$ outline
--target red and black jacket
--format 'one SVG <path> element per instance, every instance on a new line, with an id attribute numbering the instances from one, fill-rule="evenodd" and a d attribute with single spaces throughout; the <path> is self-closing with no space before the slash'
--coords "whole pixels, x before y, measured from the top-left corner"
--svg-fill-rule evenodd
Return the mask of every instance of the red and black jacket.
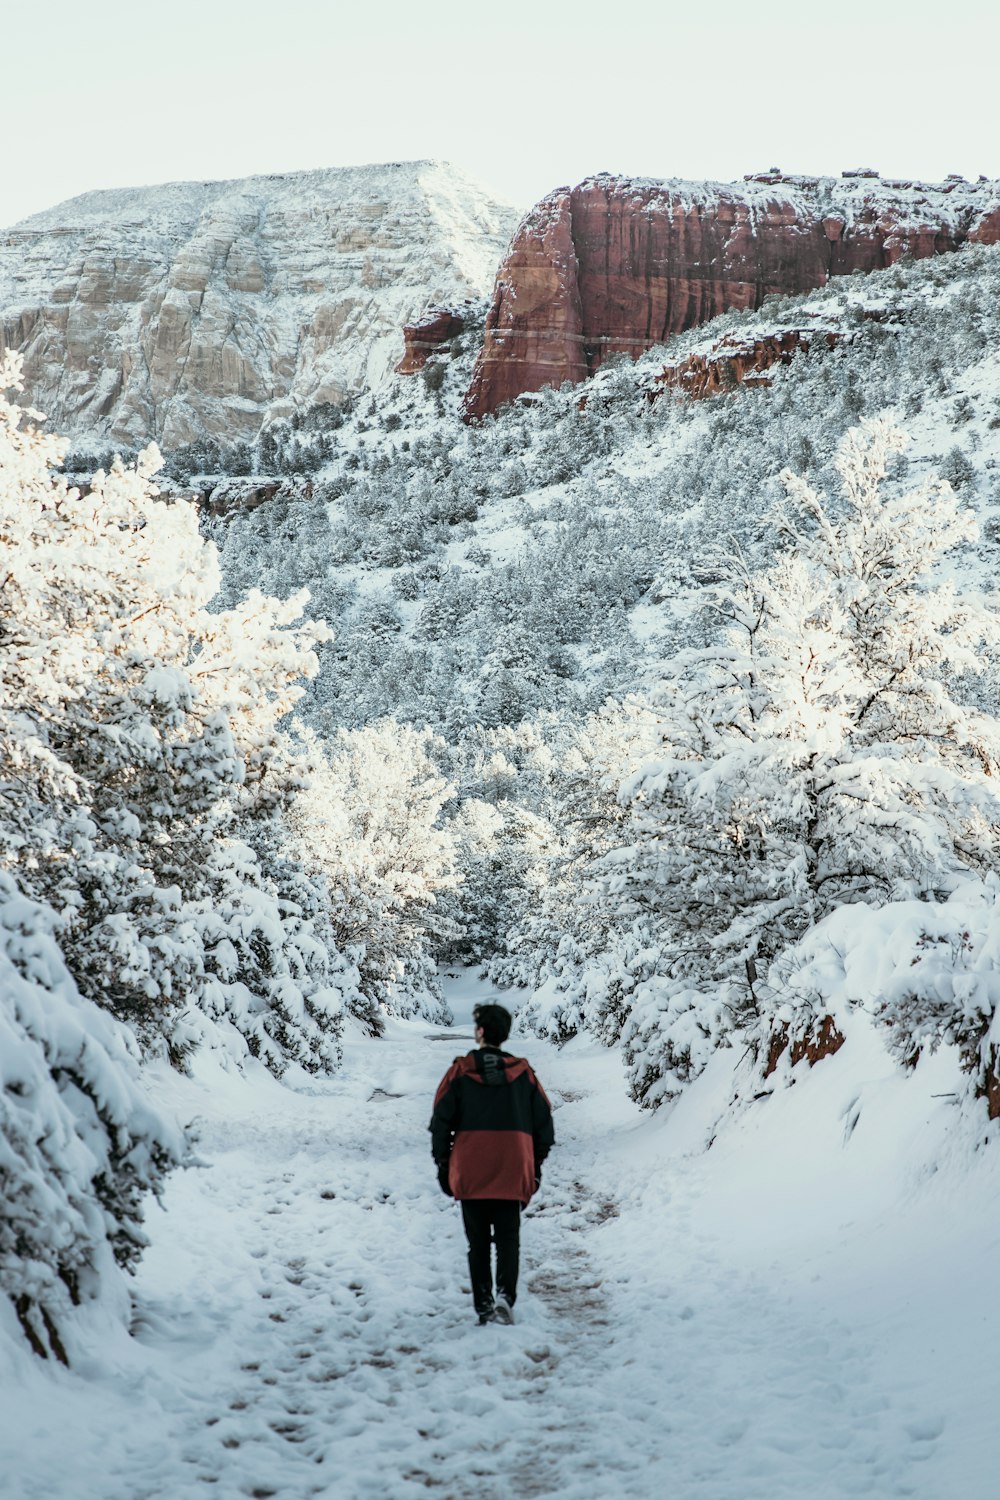
<path id="1" fill-rule="evenodd" d="M 455 1199 L 508 1199 L 528 1203 L 534 1191 L 536 1171 L 555 1142 L 549 1101 L 527 1061 L 487 1046 L 456 1059 L 437 1089 L 430 1126 L 433 1156 L 439 1167 L 449 1163 L 448 1184 Z"/>

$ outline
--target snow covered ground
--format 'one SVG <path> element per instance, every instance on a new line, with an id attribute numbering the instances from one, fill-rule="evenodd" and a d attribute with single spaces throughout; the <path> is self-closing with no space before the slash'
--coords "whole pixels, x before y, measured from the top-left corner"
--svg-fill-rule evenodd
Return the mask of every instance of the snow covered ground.
<path id="1" fill-rule="evenodd" d="M 462 1500 L 558 1495 L 561 1499 L 838 1500 L 855 1495 L 992 1500 L 997 1491 L 992 1447 L 998 1386 L 993 1356 L 1000 1328 L 991 1275 L 1000 1241 L 997 1150 L 976 1151 L 947 1094 L 955 1085 L 947 1053 L 901 1075 L 865 1028 L 796 1085 L 728 1120 L 706 1151 L 732 1087 L 734 1054 L 722 1052 L 670 1117 L 642 1118 L 624 1096 L 618 1057 L 582 1041 L 558 1050 L 535 1039 L 522 1040 L 556 1106 L 557 1145 L 523 1225 L 522 1290 L 514 1328 L 476 1326 L 467 1287 L 460 1213 L 436 1188 L 426 1129 L 434 1087 L 454 1055 L 470 1045 L 469 1007 L 489 992 L 462 977 L 451 986 L 456 1028 L 393 1022 L 384 1041 L 349 1038 L 342 1074 L 309 1092 L 290 1092 L 261 1071 L 248 1082 L 203 1060 L 196 1078 L 158 1080 L 184 1117 L 199 1116 L 203 1167 L 174 1175 L 137 1279 L 134 1339 L 107 1327 L 98 1350 L 66 1373 L 1 1340 L 0 1471 L 8 1500 L 179 1500 L 192 1496 L 403 1500 L 425 1493 Z"/>

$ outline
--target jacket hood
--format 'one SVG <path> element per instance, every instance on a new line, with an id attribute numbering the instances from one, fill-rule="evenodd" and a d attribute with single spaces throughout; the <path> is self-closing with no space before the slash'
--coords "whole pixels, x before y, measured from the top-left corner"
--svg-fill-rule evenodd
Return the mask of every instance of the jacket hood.
<path id="1" fill-rule="evenodd" d="M 529 1068 L 527 1060 L 502 1052 L 499 1048 L 483 1047 L 454 1060 L 456 1076 L 467 1076 L 471 1081 L 494 1087 L 510 1084 Z"/>

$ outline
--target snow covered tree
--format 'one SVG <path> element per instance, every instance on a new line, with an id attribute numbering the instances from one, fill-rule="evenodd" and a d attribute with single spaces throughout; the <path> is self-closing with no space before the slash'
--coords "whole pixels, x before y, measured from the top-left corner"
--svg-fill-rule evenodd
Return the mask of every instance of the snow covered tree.
<path id="1" fill-rule="evenodd" d="M 488 964 L 491 976 L 503 984 L 502 963 L 497 956 L 506 952 L 509 934 L 538 896 L 540 873 L 552 835 L 551 825 L 516 800 L 506 799 L 497 804 L 465 796 L 448 824 L 456 842 L 456 856 L 459 884 L 443 904 L 455 921 L 456 940 L 444 957 Z"/>
<path id="2" fill-rule="evenodd" d="M 322 746 L 311 740 L 315 770 L 293 809 L 293 822 L 306 862 L 322 872 L 328 888 L 331 926 L 338 947 L 357 967 L 362 1001 L 351 1008 L 374 1030 L 380 1029 L 381 1008 L 403 1015 L 425 1014 L 436 1020 L 448 1019 L 436 972 L 437 949 L 455 937 L 454 924 L 438 909 L 437 894 L 455 885 L 455 841 L 441 814 L 455 793 L 432 761 L 432 736 L 388 719 L 359 731 L 341 731 Z"/>
<path id="3" fill-rule="evenodd" d="M 485 657 L 476 686 L 478 720 L 486 726 L 513 725 L 537 711 L 544 704 L 546 668 L 543 659 L 544 645 L 520 622 L 502 627 L 493 632 L 493 645 Z"/>
<path id="4" fill-rule="evenodd" d="M 621 847 L 602 864 L 604 901 L 621 912 L 642 914 L 658 952 L 656 974 L 639 987 L 622 1037 L 633 1093 L 647 1104 L 668 1096 L 699 1068 L 715 1043 L 756 1008 L 748 961 L 763 974 L 773 957 L 839 904 L 943 895 L 963 874 L 988 870 L 1000 850 L 997 722 L 960 699 L 953 685 L 1000 645 L 997 614 L 977 598 L 960 596 L 940 560 L 976 536 L 976 521 L 948 485 L 932 477 L 910 491 L 889 481 L 889 465 L 904 439 L 889 423 L 876 420 L 848 433 L 835 462 L 843 490 L 839 505 L 831 508 L 803 479 L 784 474 L 791 505 L 782 524 L 788 551 L 764 574 L 754 574 L 740 558 L 730 559 L 710 598 L 723 627 L 717 644 L 677 655 L 653 697 L 663 748 L 624 781 L 619 795 L 630 812 Z"/>
<path id="5" fill-rule="evenodd" d="M 72 1352 L 68 1326 L 73 1308 L 102 1297 L 117 1302 L 120 1315 L 128 1310 L 114 1267 L 131 1268 L 147 1241 L 142 1226 L 144 1197 L 160 1192 L 165 1173 L 183 1158 L 185 1147 L 179 1130 L 153 1107 L 139 1082 L 135 1044 L 127 1030 L 80 996 L 62 959 L 56 937 L 60 924 L 52 911 L 20 894 L 9 874 L 0 871 L 0 1289 L 10 1300 L 21 1328 L 37 1354 L 69 1362 Z"/>
<path id="6" fill-rule="evenodd" d="M 193 506 L 159 500 L 151 479 L 160 457 L 149 448 L 131 470 L 117 463 L 81 493 L 53 472 L 64 445 L 26 424 L 22 410 L 0 399 L 0 636 L 5 661 L 0 696 L 0 860 L 21 891 L 58 912 L 61 953 L 81 992 L 130 1022 L 150 1046 L 165 1043 L 177 1061 L 205 1030 L 201 1015 L 226 1013 L 254 1050 L 263 1024 L 249 1015 L 276 1006 L 279 988 L 289 1017 L 297 1008 L 310 1019 L 292 1045 L 293 1027 L 276 1017 L 271 1040 L 281 1031 L 288 1045 L 268 1050 L 273 1067 L 282 1055 L 318 1068 L 334 1058 L 342 992 L 350 987 L 349 972 L 333 952 L 327 977 L 313 947 L 310 963 L 302 961 L 303 919 L 288 905 L 247 840 L 249 831 L 275 818 L 301 784 L 303 769 L 280 725 L 317 667 L 314 645 L 329 633 L 322 626 L 298 623 L 304 597 L 281 601 L 253 593 L 231 611 L 209 612 L 220 579 L 215 548 L 201 539 Z M 239 987 L 219 985 L 247 944 L 268 952 L 265 967 L 241 967 L 276 978 L 249 1002 Z M 0 371 L 0 387 L 18 385 L 19 361 L 10 355 Z M 279 957 L 287 935 L 294 951 Z"/>
<path id="7" fill-rule="evenodd" d="M 459 930 L 455 945 L 445 957 L 484 962 L 497 983 L 518 982 L 503 965 L 511 934 L 536 905 L 546 885 L 548 860 L 554 832 L 545 811 L 551 803 L 550 783 L 558 768 L 558 759 L 547 739 L 551 725 L 527 722 L 490 728 L 474 722 L 464 730 L 446 764 L 457 785 L 456 805 L 449 821 L 456 843 L 459 885 L 443 899 Z"/>
<path id="8" fill-rule="evenodd" d="M 553 747 L 558 755 L 557 770 L 544 798 L 535 798 L 545 815 L 546 837 L 539 850 L 529 903 L 525 903 L 488 968 L 499 982 L 530 986 L 534 992 L 521 1013 L 522 1020 L 542 1034 L 563 1040 L 581 1030 L 590 1030 L 609 1045 L 616 1041 L 635 985 L 649 959 L 637 957 L 641 942 L 631 944 L 639 973 L 627 961 L 617 943 L 623 932 L 622 911 L 603 902 L 593 872 L 596 861 L 619 844 L 625 813 L 616 796 L 618 785 L 642 746 L 651 749 L 651 717 L 632 705 L 629 710 L 610 703 L 576 731 L 555 730 Z"/>

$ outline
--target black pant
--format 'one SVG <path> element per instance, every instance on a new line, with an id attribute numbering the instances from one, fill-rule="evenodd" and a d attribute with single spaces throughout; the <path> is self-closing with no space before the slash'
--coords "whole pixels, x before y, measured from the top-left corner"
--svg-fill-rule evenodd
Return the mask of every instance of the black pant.
<path id="1" fill-rule="evenodd" d="M 521 1204 L 514 1200 L 472 1199 L 461 1202 L 464 1225 L 469 1245 L 469 1267 L 476 1313 L 488 1313 L 493 1305 L 493 1284 L 490 1250 L 492 1232 L 497 1252 L 497 1289 L 512 1306 L 515 1302 L 519 1265 L 519 1231 Z"/>

